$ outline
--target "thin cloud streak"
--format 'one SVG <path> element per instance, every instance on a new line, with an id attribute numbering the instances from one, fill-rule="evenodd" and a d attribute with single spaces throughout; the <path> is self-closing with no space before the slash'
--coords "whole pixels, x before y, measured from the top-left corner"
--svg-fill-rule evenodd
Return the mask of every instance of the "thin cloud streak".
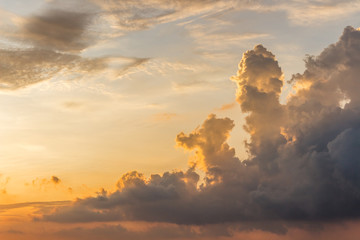
<path id="1" fill-rule="evenodd" d="M 71 203 L 71 201 L 50 201 L 46 202 L 25 202 L 21 203 L 5 204 L 1 204 L 0 207 L 0 211 L 2 211 L 20 208 L 31 207 L 38 208 L 50 206 L 62 206 L 67 205 Z"/>

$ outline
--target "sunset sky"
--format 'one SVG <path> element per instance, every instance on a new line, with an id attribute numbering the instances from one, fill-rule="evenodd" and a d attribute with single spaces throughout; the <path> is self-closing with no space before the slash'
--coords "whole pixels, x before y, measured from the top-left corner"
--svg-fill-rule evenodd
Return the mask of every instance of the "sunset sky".
<path id="1" fill-rule="evenodd" d="M 271 240 L 334 239 L 356 240 L 360 231 L 360 0 L 67 0 L 0 0 L 0 240 L 142 239 L 225 240 Z"/>

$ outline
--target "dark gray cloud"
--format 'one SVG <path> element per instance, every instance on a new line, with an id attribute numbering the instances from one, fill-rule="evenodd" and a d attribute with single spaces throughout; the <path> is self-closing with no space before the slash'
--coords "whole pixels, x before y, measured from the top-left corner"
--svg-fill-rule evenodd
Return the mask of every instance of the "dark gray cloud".
<path id="1" fill-rule="evenodd" d="M 56 176 L 52 176 L 51 179 L 51 181 L 55 184 L 59 184 L 61 181 L 61 179 Z"/>
<path id="2" fill-rule="evenodd" d="M 360 31 L 348 26 L 337 43 L 329 46 L 319 56 L 307 58 L 305 72 L 294 76 L 292 81 L 298 91 L 284 104 L 279 104 L 279 98 L 283 81 L 282 72 L 274 55 L 260 45 L 245 53 L 239 65 L 239 70 L 236 76 L 232 78 L 238 85 L 237 98 L 243 112 L 247 113 L 245 128 L 251 136 L 246 145 L 249 151 L 249 158 L 241 161 L 235 156 L 235 150 L 228 145 L 227 141 L 234 124 L 229 118 L 218 118 L 214 115 L 209 115 L 202 125 L 189 134 L 181 133 L 176 137 L 177 145 L 188 150 L 195 150 L 195 159 L 187 171 L 166 172 L 162 175 L 153 175 L 147 179 L 142 174 L 135 171 L 124 174 L 117 184 L 118 190 L 112 193 L 103 192 L 97 196 L 78 200 L 71 206 L 59 208 L 53 213 L 44 215 L 42 220 L 59 222 L 132 221 L 162 222 L 189 225 L 200 225 L 238 222 L 246 229 L 260 229 L 281 234 L 285 232 L 288 226 L 305 221 L 315 223 L 340 220 L 356 219 L 360 218 L 360 104 L 359 97 Z M 201 181 L 197 169 L 205 172 L 205 179 Z M 275 222 L 280 222 L 272 227 L 264 223 Z M 347 98 L 347 105 L 340 104 Z"/>
<path id="3" fill-rule="evenodd" d="M 71 11 L 67 10 L 53 9 L 49 9 L 42 14 L 24 19 L 24 23 L 19 33 L 21 41 L 32 43 L 34 46 L 52 50 L 71 52 L 76 52 L 84 49 L 94 43 L 94 36 L 90 35 L 88 28 L 95 16 L 94 14 Z"/>

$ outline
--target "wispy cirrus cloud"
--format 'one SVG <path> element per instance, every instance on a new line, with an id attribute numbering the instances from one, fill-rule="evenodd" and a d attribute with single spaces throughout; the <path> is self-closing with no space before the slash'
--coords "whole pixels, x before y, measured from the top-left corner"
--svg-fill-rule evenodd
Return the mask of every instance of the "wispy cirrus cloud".
<path id="1" fill-rule="evenodd" d="M 237 107 L 237 105 L 235 101 L 230 103 L 224 104 L 219 108 L 217 108 L 214 110 L 220 111 L 224 111 L 232 109 L 236 107 Z"/>
<path id="2" fill-rule="evenodd" d="M 196 1 L 182 0 L 168 1 L 160 0 L 142 1 L 128 0 L 124 1 L 114 0 L 103 2 L 105 1 L 91 0 L 104 9 L 106 15 L 113 27 L 123 31 L 133 31 L 145 29 L 155 25 L 174 21 L 201 14 L 212 12 L 216 12 L 233 7 L 239 4 L 247 5 L 247 1 L 236 1 L 206 0 Z"/>
<path id="3" fill-rule="evenodd" d="M 49 80 L 61 73 L 65 74 L 76 73 L 90 74 L 105 69 L 106 67 L 105 59 L 87 59 L 76 55 L 61 53 L 43 49 L 17 49 L 13 50 L 7 49 L 1 49 L 0 52 L 1 59 L 0 60 L 1 64 L 0 69 L 1 76 L 0 77 L 0 88 L 3 89 L 14 90 L 28 86 L 42 81 Z"/>
<path id="4" fill-rule="evenodd" d="M 250 9 L 257 11 L 282 11 L 286 12 L 288 18 L 293 24 L 306 26 L 313 25 L 320 25 L 328 22 L 332 22 L 348 16 L 359 12 L 360 1 L 356 0 L 344 0 L 340 1 L 332 0 L 294 0 L 290 1 L 257 1 Z"/>
<path id="5" fill-rule="evenodd" d="M 249 40 L 269 38 L 272 35 L 265 33 L 247 32 L 243 33 L 230 30 L 233 26 L 233 23 L 217 19 L 207 19 L 202 23 L 193 23 L 184 26 L 186 30 L 196 44 L 196 52 L 200 53 L 209 58 L 209 53 L 213 53 L 215 56 L 220 53 L 221 54 L 225 54 L 231 49 L 237 46 L 241 46 L 248 42 Z"/>
<path id="6" fill-rule="evenodd" d="M 4 211 L 7 210 L 20 208 L 29 207 L 39 208 L 47 206 L 62 206 L 67 205 L 72 202 L 70 201 L 50 201 L 46 202 L 28 202 L 9 204 L 1 204 L 0 207 L 0 211 Z"/>

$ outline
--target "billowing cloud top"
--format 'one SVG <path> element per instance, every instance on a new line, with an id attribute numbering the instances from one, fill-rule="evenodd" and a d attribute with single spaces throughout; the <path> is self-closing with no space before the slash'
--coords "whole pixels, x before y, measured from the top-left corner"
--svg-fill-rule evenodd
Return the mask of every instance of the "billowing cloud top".
<path id="1" fill-rule="evenodd" d="M 243 112 L 247 113 L 245 128 L 251 136 L 246 145 L 249 151 L 249 159 L 240 160 L 235 155 L 235 150 L 226 143 L 234 124 L 232 120 L 211 115 L 206 119 L 202 125 L 189 134 L 181 133 L 176 137 L 177 145 L 188 150 L 195 150 L 196 157 L 187 171 L 166 172 L 162 175 L 153 175 L 148 179 L 142 174 L 135 171 L 124 174 L 117 184 L 118 190 L 112 193 L 102 192 L 99 196 L 76 200 L 72 206 L 57 209 L 55 213 L 44 216 L 43 220 L 63 222 L 114 221 L 144 221 L 202 225 L 212 223 L 282 220 L 290 221 L 301 220 L 326 221 L 342 219 L 351 219 L 360 217 L 360 104 L 359 97 L 360 31 L 348 26 L 338 42 L 325 49 L 318 57 L 307 57 L 305 73 L 295 74 L 292 81 L 297 90 L 289 99 L 286 104 L 280 104 L 279 99 L 283 83 L 283 75 L 275 56 L 261 45 L 245 53 L 240 63 L 237 75 L 232 78 L 238 85 L 237 98 Z M 205 178 L 201 181 L 197 168 L 205 172 Z"/>

